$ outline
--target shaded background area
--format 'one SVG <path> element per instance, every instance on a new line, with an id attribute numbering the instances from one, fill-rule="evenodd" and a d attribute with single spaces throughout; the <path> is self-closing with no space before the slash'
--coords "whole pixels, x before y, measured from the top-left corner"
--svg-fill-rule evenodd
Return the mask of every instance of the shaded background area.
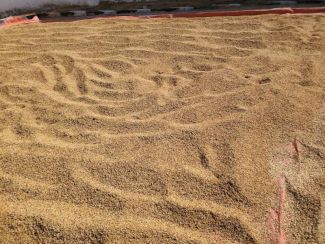
<path id="1" fill-rule="evenodd" d="M 0 2 L 0 17 L 4 17 L 10 15 L 34 12 L 51 11 L 60 11 L 82 9 L 82 10 L 97 9 L 105 9 L 124 10 L 148 8 L 154 11 L 160 10 L 167 11 L 171 11 L 173 8 L 187 6 L 191 6 L 198 10 L 213 9 L 231 9 L 254 8 L 258 8 L 299 5 L 304 6 L 319 6 L 325 4 L 325 0 L 247 0 L 150 0 L 146 1 L 132 0 L 58 0 L 54 1 L 46 0 L 30 0 L 26 1 L 20 0 L 4 0 Z"/>
<path id="2" fill-rule="evenodd" d="M 193 6 L 196 8 L 223 8 L 230 4 L 232 5 L 227 7 L 234 7 L 238 4 L 242 5 L 242 7 L 248 6 L 265 5 L 275 5 L 279 4 L 284 5 L 289 5 L 295 2 L 299 4 L 324 4 L 324 0 L 307 0 L 287 1 L 265 0 L 158 0 L 154 1 L 144 1 L 130 2 L 118 1 L 114 2 L 110 1 L 103 1 L 98 5 L 101 7 L 108 7 L 116 9 L 129 8 L 141 8 L 144 4 L 149 8 L 173 7 L 186 6 Z"/>

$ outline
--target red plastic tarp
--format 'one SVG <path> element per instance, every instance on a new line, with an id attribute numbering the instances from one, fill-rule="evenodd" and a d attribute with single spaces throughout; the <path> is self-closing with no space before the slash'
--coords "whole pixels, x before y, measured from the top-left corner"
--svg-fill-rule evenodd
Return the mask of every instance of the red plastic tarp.
<path id="1" fill-rule="evenodd" d="M 325 13 L 325 7 L 314 7 L 312 8 L 292 8 L 295 14 L 296 13 L 303 13 L 301 14 L 306 13 Z"/>
<path id="2" fill-rule="evenodd" d="M 119 16 L 109 17 L 107 18 L 130 19 L 155 18 L 183 18 L 204 17 L 227 16 L 246 16 L 253 15 L 276 14 L 298 14 L 321 13 L 325 13 L 325 7 L 316 7 L 312 8 L 282 8 L 262 9 L 248 10 L 226 11 L 219 11 L 197 12 L 180 13 L 166 14 L 162 14 L 146 16 Z M 38 23 L 39 21 L 38 17 L 36 16 L 30 19 L 24 16 L 12 16 L 7 18 L 0 21 L 0 28 L 3 27 L 10 26 L 18 24 L 27 23 Z"/>
<path id="3" fill-rule="evenodd" d="M 229 11 L 224 11 L 204 12 L 182 13 L 177 13 L 172 16 L 174 17 L 204 17 L 223 16 L 240 16 L 253 15 L 272 14 L 281 14 L 294 13 L 294 11 L 290 8 L 275 8 L 273 9 L 263 9 L 249 10 Z"/>
<path id="4" fill-rule="evenodd" d="M 35 16 L 31 19 L 26 18 L 28 17 L 22 16 L 11 16 L 2 20 L 2 24 L 0 21 L 0 28 L 2 27 L 6 27 L 19 24 L 28 23 L 37 23 L 39 22 L 39 18 L 36 16 Z"/>

